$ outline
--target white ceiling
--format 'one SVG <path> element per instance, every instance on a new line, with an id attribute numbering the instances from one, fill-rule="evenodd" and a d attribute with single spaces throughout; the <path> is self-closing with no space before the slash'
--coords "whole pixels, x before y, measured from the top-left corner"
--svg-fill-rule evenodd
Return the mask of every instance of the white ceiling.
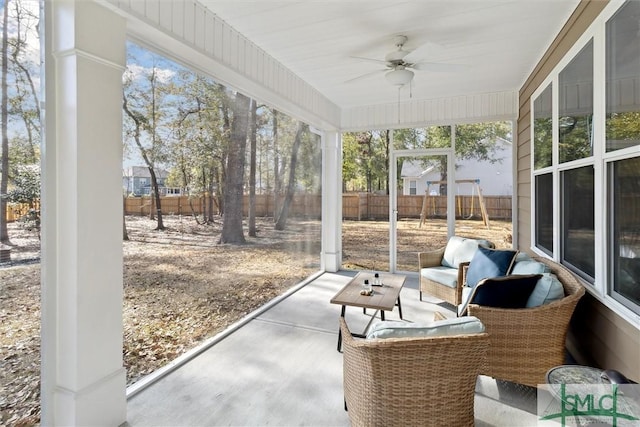
<path id="1" fill-rule="evenodd" d="M 277 60 L 342 108 L 395 102 L 399 99 L 431 99 L 463 95 L 518 90 L 575 8 L 580 0 L 469 0 L 355 1 L 325 0 L 245 1 L 199 0 L 209 9 Z M 417 71 L 411 88 L 405 86 L 400 91 L 385 80 L 382 63 L 353 58 L 358 57 L 381 59 L 395 48 L 393 41 L 395 35 L 405 35 L 409 38 L 404 49 L 411 50 L 422 47 L 412 58 L 430 62 L 465 65 L 462 70 L 443 72 Z"/>

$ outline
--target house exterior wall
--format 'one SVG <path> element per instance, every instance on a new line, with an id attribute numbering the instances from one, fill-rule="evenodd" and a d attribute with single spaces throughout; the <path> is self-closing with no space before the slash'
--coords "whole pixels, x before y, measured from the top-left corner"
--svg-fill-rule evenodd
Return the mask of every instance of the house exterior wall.
<path id="1" fill-rule="evenodd" d="M 497 155 L 503 157 L 503 161 L 492 164 L 489 162 L 481 162 L 474 159 L 467 159 L 456 162 L 456 166 L 455 177 L 456 181 L 477 180 L 483 196 L 512 196 L 513 187 L 510 179 L 512 172 L 511 151 L 505 149 L 508 147 L 503 147 L 497 150 Z M 441 178 L 439 172 L 433 171 L 418 179 L 417 184 L 417 194 L 424 194 L 427 187 L 427 182 L 439 181 Z M 455 187 L 455 194 L 463 196 L 478 196 L 478 190 L 474 184 L 466 182 L 458 182 Z M 430 194 L 439 195 L 439 186 L 432 184 L 429 189 Z"/>
<path id="2" fill-rule="evenodd" d="M 484 196 L 509 196 L 513 195 L 512 174 L 513 167 L 512 156 L 512 144 L 506 140 L 498 139 L 489 155 L 494 161 L 481 161 L 477 159 L 456 159 L 455 181 L 477 181 Z M 432 166 L 427 169 L 420 167 L 419 163 L 405 162 L 402 167 L 402 195 L 423 195 L 428 191 L 430 195 L 440 195 L 440 187 L 433 182 L 441 181 L 441 173 Z M 455 187 L 455 194 L 461 196 L 478 196 L 478 189 L 473 182 L 458 182 Z M 429 181 L 433 184 L 428 185 Z"/>
<path id="3" fill-rule="evenodd" d="M 517 246 L 520 250 L 527 250 L 532 247 L 531 236 L 531 224 L 533 220 L 531 210 L 531 114 L 530 107 L 532 94 L 563 58 L 574 44 L 603 10 L 609 2 L 597 0 L 581 2 L 521 88 L 519 102 L 519 117 L 517 123 L 517 216 L 518 229 Z M 640 335 L 636 325 L 632 325 L 602 303 L 594 296 L 588 293 L 580 303 L 573 317 L 571 330 L 568 339 L 568 347 L 573 356 L 580 362 L 606 368 L 617 369 L 627 376 L 640 381 L 640 360 L 638 360 L 638 348 L 640 348 Z"/>

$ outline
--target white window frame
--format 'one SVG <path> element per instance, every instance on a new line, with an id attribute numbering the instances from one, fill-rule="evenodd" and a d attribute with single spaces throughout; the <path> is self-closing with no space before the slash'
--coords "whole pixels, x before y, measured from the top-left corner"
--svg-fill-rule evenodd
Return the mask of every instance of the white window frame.
<path id="1" fill-rule="evenodd" d="M 530 250 L 543 257 L 550 257 L 535 246 L 536 239 L 535 208 L 535 176 L 551 172 L 553 177 L 553 260 L 560 261 L 561 220 L 560 213 L 561 192 L 560 171 L 593 164 L 594 170 L 594 205 L 595 279 L 593 284 L 583 280 L 587 291 L 606 306 L 640 330 L 640 315 L 614 299 L 609 293 L 609 280 L 607 250 L 610 237 L 608 226 L 608 207 L 607 170 L 609 163 L 640 155 L 640 145 L 605 153 L 605 128 L 606 108 L 605 72 L 606 68 L 605 43 L 606 22 L 625 4 L 625 0 L 612 0 L 601 13 L 533 93 L 530 99 L 531 122 L 530 131 L 531 209 L 531 217 L 530 232 L 532 244 Z M 593 38 L 594 61 L 593 102 L 593 156 L 562 164 L 558 163 L 559 74 Z M 534 102 L 549 85 L 552 84 L 553 161 L 551 167 L 535 170 L 534 159 Z"/>

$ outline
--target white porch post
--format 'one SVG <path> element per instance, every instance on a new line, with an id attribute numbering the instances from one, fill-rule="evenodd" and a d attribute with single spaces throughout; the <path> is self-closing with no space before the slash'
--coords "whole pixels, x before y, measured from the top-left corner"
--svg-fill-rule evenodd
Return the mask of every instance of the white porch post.
<path id="1" fill-rule="evenodd" d="M 329 131 L 324 133 L 324 170 L 322 194 L 322 214 L 323 228 L 322 233 L 323 245 L 323 250 L 322 259 L 325 271 L 331 272 L 335 272 L 339 270 L 341 266 L 341 239 L 342 209 L 342 161 L 341 140 L 340 133 L 335 131 Z"/>
<path id="2" fill-rule="evenodd" d="M 42 303 L 41 327 L 42 347 L 41 392 L 43 425 L 119 425 L 126 421 L 126 377 L 122 357 L 123 328 L 122 313 L 123 294 L 122 249 L 122 75 L 126 61 L 126 24 L 123 18 L 92 1 L 50 0 L 44 2 L 44 60 L 45 136 L 42 151 Z"/>

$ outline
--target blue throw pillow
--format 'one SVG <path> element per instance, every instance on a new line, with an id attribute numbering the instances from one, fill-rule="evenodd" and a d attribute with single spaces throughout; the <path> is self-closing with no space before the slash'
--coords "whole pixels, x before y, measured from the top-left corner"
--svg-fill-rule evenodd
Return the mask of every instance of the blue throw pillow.
<path id="1" fill-rule="evenodd" d="M 467 301 L 460 311 L 461 315 L 466 312 L 466 307 L 469 303 L 483 306 L 503 308 L 524 308 L 538 281 L 542 277 L 541 273 L 536 275 L 511 275 L 500 277 L 496 277 L 482 280 L 473 290 Z"/>
<path id="2" fill-rule="evenodd" d="M 486 248 L 479 246 L 469 265 L 466 276 L 466 285 L 470 287 L 475 287 L 477 283 L 483 279 L 504 276 L 510 273 L 517 255 L 518 251 L 504 250 L 495 250 Z"/>
<path id="3" fill-rule="evenodd" d="M 486 279 L 479 283 L 470 303 L 486 306 L 502 308 L 524 308 L 538 281 L 542 276 L 540 273 L 535 275 L 511 275 Z"/>

